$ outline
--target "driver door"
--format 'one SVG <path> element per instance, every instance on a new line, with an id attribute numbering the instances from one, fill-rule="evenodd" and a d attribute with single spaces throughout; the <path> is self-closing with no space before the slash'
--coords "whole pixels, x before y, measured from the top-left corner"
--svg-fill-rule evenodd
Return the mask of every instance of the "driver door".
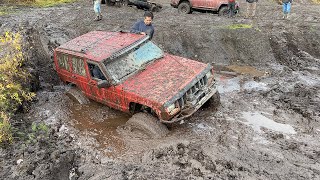
<path id="1" fill-rule="evenodd" d="M 207 8 L 215 10 L 218 10 L 219 6 L 219 5 L 222 0 L 206 0 L 207 4 L 206 3 Z"/>
<path id="2" fill-rule="evenodd" d="M 103 102 L 105 99 L 105 94 L 103 88 L 98 88 L 98 82 L 106 79 L 103 73 L 102 72 L 100 67 L 98 63 L 91 61 L 87 61 L 88 68 L 90 77 L 88 82 L 88 86 L 91 92 L 89 96 L 93 99 L 99 102 L 103 103 Z"/>
<path id="3" fill-rule="evenodd" d="M 197 8 L 206 8 L 207 2 L 207 0 L 191 0 L 193 1 L 189 1 L 191 2 L 191 6 Z"/>
<path id="4" fill-rule="evenodd" d="M 88 83 L 89 88 L 91 93 L 90 96 L 93 99 L 97 101 L 107 105 L 110 107 L 121 110 L 127 109 L 123 106 L 125 105 L 124 100 L 123 91 L 113 86 L 103 88 L 99 88 L 98 86 L 98 82 L 103 80 L 107 80 L 106 76 L 101 72 L 103 72 L 99 63 L 92 61 L 87 61 L 90 77 Z"/>

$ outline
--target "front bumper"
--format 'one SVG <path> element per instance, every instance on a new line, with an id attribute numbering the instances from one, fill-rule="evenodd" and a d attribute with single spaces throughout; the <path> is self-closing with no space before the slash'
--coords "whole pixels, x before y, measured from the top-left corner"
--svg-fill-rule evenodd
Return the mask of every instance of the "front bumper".
<path id="1" fill-rule="evenodd" d="M 205 94 L 195 105 L 196 106 L 188 107 L 183 109 L 171 119 L 169 120 L 161 120 L 160 118 L 160 122 L 165 123 L 172 123 L 180 121 L 191 116 L 192 115 L 216 93 L 218 92 L 216 86 L 214 82 L 213 85 L 202 92 Z"/>

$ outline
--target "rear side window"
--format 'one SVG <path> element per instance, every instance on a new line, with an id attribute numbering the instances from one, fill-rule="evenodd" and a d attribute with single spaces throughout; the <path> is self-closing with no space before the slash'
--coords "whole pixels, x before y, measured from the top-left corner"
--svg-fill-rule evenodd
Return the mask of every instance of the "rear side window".
<path id="1" fill-rule="evenodd" d="M 86 73 L 83 59 L 76 57 L 72 57 L 72 62 L 73 72 L 77 74 L 82 76 L 86 76 Z"/>
<path id="2" fill-rule="evenodd" d="M 68 61 L 68 56 L 64 54 L 58 54 L 58 62 L 59 68 L 64 69 L 70 71 L 70 67 Z"/>

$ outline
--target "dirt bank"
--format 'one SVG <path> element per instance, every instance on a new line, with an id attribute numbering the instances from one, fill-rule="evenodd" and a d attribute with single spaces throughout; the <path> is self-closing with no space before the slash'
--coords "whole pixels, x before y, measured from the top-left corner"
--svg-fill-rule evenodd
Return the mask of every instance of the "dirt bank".
<path id="1" fill-rule="evenodd" d="M 95 23 L 91 4 L 83 0 L 77 3 L 42 9 L 34 8 L 18 8 L 16 13 L 0 17 L 1 32 L 8 30 L 21 31 L 25 39 L 25 49 L 30 67 L 39 75 L 40 89 L 28 112 L 16 116 L 13 125 L 24 133 L 10 148 L 0 150 L 0 177 L 7 179 L 320 179 L 320 145 L 318 140 L 320 131 L 320 20 L 318 16 L 320 6 L 302 2 L 294 3 L 290 20 L 281 20 L 281 6 L 271 2 L 262 2 L 258 4 L 258 19 L 245 19 L 240 15 L 233 20 L 208 13 L 180 14 L 166 2 L 160 1 L 164 6 L 163 11 L 155 14 L 154 24 L 156 28 L 154 41 L 167 52 L 214 65 L 221 95 L 221 104 L 218 110 L 204 108 L 182 123 L 170 126 L 170 132 L 166 137 L 155 139 L 132 135 L 122 126 L 130 116 L 96 103 L 85 106 L 75 104 L 65 94 L 67 87 L 61 84 L 53 69 L 52 53 L 54 48 L 67 41 L 84 33 L 94 30 L 116 31 L 130 28 L 133 23 L 142 16 L 143 12 L 134 8 L 103 7 L 103 20 Z M 40 124 L 44 123 L 50 128 L 44 133 L 32 131 L 32 123 Z M 40 138 L 30 138 L 30 134 L 38 135 Z"/>

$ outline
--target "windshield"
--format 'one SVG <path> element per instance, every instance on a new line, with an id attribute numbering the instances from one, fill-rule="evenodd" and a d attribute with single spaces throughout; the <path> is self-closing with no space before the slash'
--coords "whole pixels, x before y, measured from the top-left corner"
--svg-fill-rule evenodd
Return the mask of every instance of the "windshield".
<path id="1" fill-rule="evenodd" d="M 119 82 L 126 79 L 139 70 L 143 69 L 145 64 L 154 60 L 157 59 L 161 58 L 163 55 L 163 51 L 152 42 L 148 40 L 148 42 L 142 44 L 137 47 L 134 48 L 126 54 L 125 55 L 105 63 L 108 72 L 113 78 L 116 82 Z"/>

